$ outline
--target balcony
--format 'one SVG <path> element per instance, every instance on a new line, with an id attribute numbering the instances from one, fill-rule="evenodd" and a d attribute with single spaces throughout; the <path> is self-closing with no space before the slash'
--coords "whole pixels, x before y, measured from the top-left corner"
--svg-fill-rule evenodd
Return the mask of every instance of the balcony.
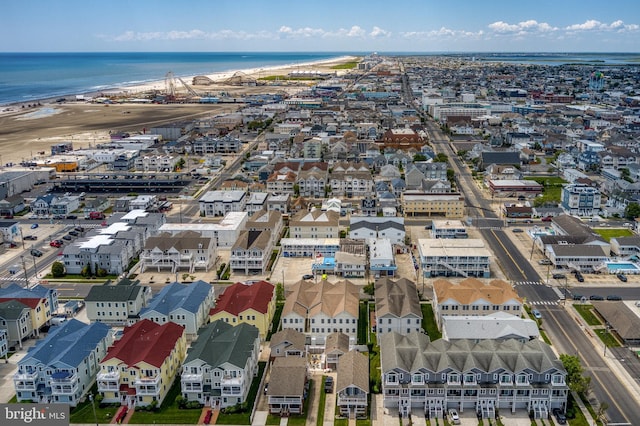
<path id="1" fill-rule="evenodd" d="M 37 385 L 36 380 L 16 380 L 14 375 L 14 386 L 16 391 L 36 391 L 37 389 Z"/>
<path id="2" fill-rule="evenodd" d="M 151 377 L 147 376 L 138 378 L 134 381 L 133 386 L 139 387 L 137 386 L 158 386 L 160 383 L 160 376 L 158 375 L 154 377 Z"/>
<path id="3" fill-rule="evenodd" d="M 59 385 L 53 384 L 51 387 L 51 391 L 52 395 L 75 395 L 78 390 L 78 386 L 77 382 L 72 384 L 64 385 Z"/>
<path id="4" fill-rule="evenodd" d="M 366 395 L 362 397 L 364 398 L 348 397 L 342 397 L 338 396 L 337 404 L 340 405 L 357 405 L 366 406 L 367 404 L 367 399 Z"/>
<path id="5" fill-rule="evenodd" d="M 199 374 L 183 374 L 181 377 L 181 382 L 184 383 L 199 383 L 203 382 L 203 374 L 201 373 Z"/>
<path id="6" fill-rule="evenodd" d="M 244 383 L 243 378 L 242 376 L 238 377 L 235 377 L 224 375 L 221 380 L 221 385 L 234 386 L 240 386 Z"/>
<path id="7" fill-rule="evenodd" d="M 69 372 L 56 372 L 51 375 L 50 380 L 52 386 L 59 385 L 63 386 L 68 384 L 77 383 L 78 379 L 77 374 Z"/>
<path id="8" fill-rule="evenodd" d="M 154 386 L 143 386 L 137 385 L 136 388 L 136 395 L 150 395 L 155 396 L 153 395 L 158 395 L 159 391 L 158 392 L 158 387 Z"/>
<path id="9" fill-rule="evenodd" d="M 36 372 L 27 372 L 21 373 L 19 372 L 13 375 L 14 380 L 29 381 L 36 381 L 38 377 L 38 373 Z"/>
<path id="10" fill-rule="evenodd" d="M 105 381 L 112 381 L 119 382 L 120 378 L 120 372 L 118 371 L 108 371 L 110 372 L 102 373 L 98 373 L 97 378 L 98 381 L 102 380 Z"/>

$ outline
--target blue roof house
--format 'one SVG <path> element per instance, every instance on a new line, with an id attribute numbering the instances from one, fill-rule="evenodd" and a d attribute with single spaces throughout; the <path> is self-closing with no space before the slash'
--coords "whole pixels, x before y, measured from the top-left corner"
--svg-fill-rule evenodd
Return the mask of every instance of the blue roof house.
<path id="1" fill-rule="evenodd" d="M 210 309 L 214 306 L 215 302 L 214 290 L 213 286 L 206 282 L 199 280 L 187 285 L 176 282 L 167 285 L 156 295 L 150 301 L 147 307 L 143 308 L 140 313 L 140 319 L 148 319 L 161 325 L 167 322 L 174 322 L 184 327 L 187 338 L 194 339 L 197 335 L 198 329 L 208 322 Z"/>
<path id="2" fill-rule="evenodd" d="M 88 392 L 99 370 L 99 362 L 106 354 L 111 341 L 110 327 L 102 323 L 85 324 L 75 319 L 71 319 L 59 326 L 51 327 L 48 336 L 30 349 L 23 359 L 18 362 L 18 369 L 13 378 L 16 395 L 18 402 L 30 400 L 39 403 L 65 403 L 73 407 L 77 405 L 79 400 Z"/>

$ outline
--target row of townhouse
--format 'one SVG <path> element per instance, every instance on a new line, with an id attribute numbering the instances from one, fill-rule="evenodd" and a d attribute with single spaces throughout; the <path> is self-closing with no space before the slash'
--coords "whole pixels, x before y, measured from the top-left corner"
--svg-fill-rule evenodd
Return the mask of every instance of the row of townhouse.
<path id="1" fill-rule="evenodd" d="M 201 281 L 187 285 L 175 283 L 166 286 L 137 313 L 129 307 L 144 305 L 148 289 L 138 283 L 123 282 L 118 285 L 94 286 L 86 303 L 91 325 L 86 325 L 74 319 L 52 328 L 48 336 L 20 363 L 14 381 L 19 401 L 62 402 L 75 406 L 95 381 L 104 403 L 118 403 L 129 407 L 161 404 L 176 377 L 181 373 L 181 392 L 187 400 L 223 408 L 244 402 L 256 373 L 261 339 L 266 335 L 275 311 L 275 291 L 273 285 L 263 281 L 252 286 L 239 283 L 229 287 L 226 298 L 222 298 L 217 309 L 213 310 L 213 286 Z M 115 333 L 109 325 L 124 326 L 124 332 Z M 125 324 L 119 318 L 125 315 L 129 318 Z M 191 349 L 186 350 L 191 339 Z M 113 315 L 118 310 L 122 315 Z"/>
<path id="2" fill-rule="evenodd" d="M 7 344 L 11 347 L 22 347 L 24 339 L 39 336 L 41 330 L 50 325 L 52 317 L 58 308 L 58 297 L 56 289 L 49 289 L 39 284 L 28 289 L 14 283 L 0 289 L 0 330 L 5 330 Z"/>
<path id="3" fill-rule="evenodd" d="M 209 322 L 209 312 L 215 305 L 214 288 L 209 283 L 199 280 L 189 284 L 183 284 L 176 282 L 165 285 L 153 298 L 149 287 L 141 285 L 139 281 L 131 281 L 126 278 L 114 285 L 100 285 L 92 286 L 85 300 L 87 316 L 91 323 L 100 322 L 112 326 L 123 326 L 133 324 L 143 319 L 148 319 L 160 324 L 174 322 L 184 327 L 187 338 L 191 339 L 195 337 L 199 328 Z"/>
<path id="4" fill-rule="evenodd" d="M 109 225 L 105 227 L 93 229 L 74 241 L 63 249 L 63 263 L 68 274 L 80 274 L 84 268 L 89 267 L 92 273 L 97 275 L 97 269 L 101 269 L 112 275 L 118 275 L 124 272 L 132 260 L 138 256 L 145 245 L 148 238 L 156 234 L 158 230 L 166 221 L 165 215 L 161 213 L 148 213 L 143 210 L 133 210 L 126 213 L 117 213 L 111 216 L 108 221 Z"/>
<path id="5" fill-rule="evenodd" d="M 405 335 L 393 332 L 384 335 L 380 338 L 382 379 L 382 390 L 385 408 L 396 409 L 403 418 L 413 415 L 423 415 L 428 418 L 443 418 L 447 409 L 472 410 L 481 418 L 494 418 L 497 409 L 515 411 L 521 409 L 532 412 L 535 418 L 546 419 L 554 408 L 565 410 L 569 393 L 566 370 L 549 345 L 538 339 L 521 342 L 515 339 L 474 341 L 462 339 L 451 342 L 441 339 L 432 342 L 427 335 L 416 331 Z"/>

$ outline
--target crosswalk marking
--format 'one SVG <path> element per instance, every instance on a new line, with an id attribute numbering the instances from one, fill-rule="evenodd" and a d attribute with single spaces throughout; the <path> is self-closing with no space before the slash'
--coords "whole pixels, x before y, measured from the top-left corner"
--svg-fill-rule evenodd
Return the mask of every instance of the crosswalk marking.
<path id="1" fill-rule="evenodd" d="M 529 301 L 528 299 L 527 303 L 531 305 L 558 305 L 559 302 L 557 301 Z"/>
<path id="2" fill-rule="evenodd" d="M 537 281 L 520 281 L 514 283 L 514 286 L 523 285 L 545 285 L 544 283 Z"/>

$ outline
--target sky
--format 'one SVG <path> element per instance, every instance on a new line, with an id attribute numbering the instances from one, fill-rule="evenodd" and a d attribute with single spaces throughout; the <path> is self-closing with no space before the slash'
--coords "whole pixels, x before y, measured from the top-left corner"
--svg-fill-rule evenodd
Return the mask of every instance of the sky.
<path id="1" fill-rule="evenodd" d="M 623 52 L 640 52 L 640 2 L 636 0 L 535 0 L 320 0 L 184 0 L 16 0 L 3 2 L 0 18 L 0 52 L 172 52 L 179 51 L 204 52 L 254 51 L 301 52 Z"/>

